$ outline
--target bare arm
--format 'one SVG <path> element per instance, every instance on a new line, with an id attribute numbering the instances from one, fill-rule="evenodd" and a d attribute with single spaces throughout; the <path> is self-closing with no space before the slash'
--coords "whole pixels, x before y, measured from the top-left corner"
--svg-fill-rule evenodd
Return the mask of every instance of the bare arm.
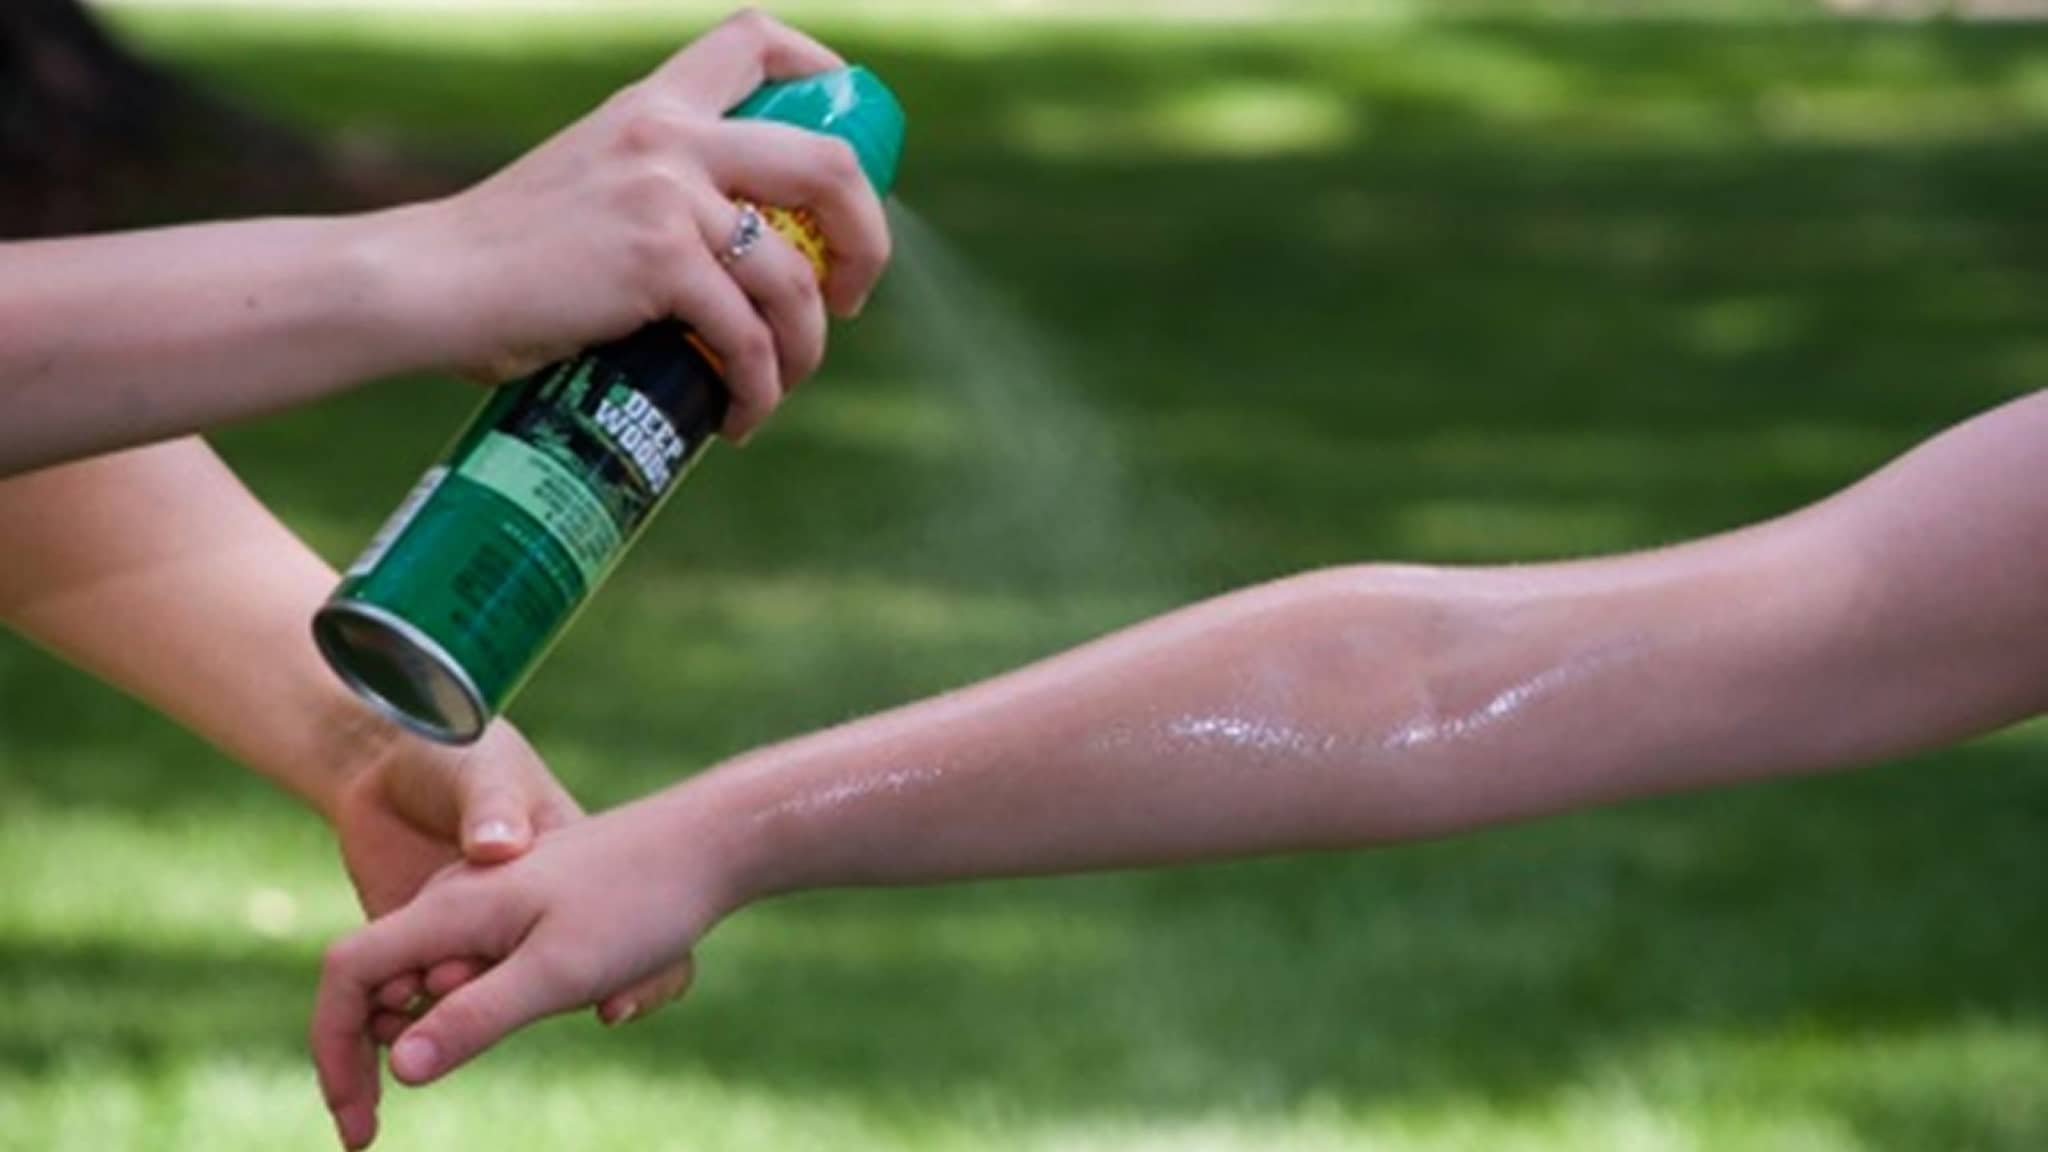
<path id="1" fill-rule="evenodd" d="M 1988 731 L 2048 706 L 2048 486 L 2048 392 L 1957 428 L 1843 495 L 1780 521 L 1667 551 L 1583 562 L 1490 570 L 1359 568 L 1313 574 L 1204 604 L 993 682 L 754 755 L 654 803 L 682 812 L 713 799 L 744 814 L 761 847 L 750 883 L 766 890 L 1124 866 L 1414 838 L 1646 794 L 1866 763 Z"/>
<path id="2" fill-rule="evenodd" d="M 404 735 L 356 701 L 324 665 L 311 638 L 309 618 L 338 580 L 335 573 L 265 509 L 202 442 L 188 439 L 63 466 L 0 482 L 0 541 L 7 549 L 0 570 L 0 622 L 170 717 L 295 796 L 346 833 L 366 819 L 403 822 L 419 835 L 397 850 L 415 856 L 427 840 L 440 840 L 439 858 L 410 878 L 414 887 L 466 842 L 478 859 L 502 858 L 525 848 L 535 825 L 548 826 L 575 816 L 575 808 L 515 732 L 501 726 L 468 758 Z M 372 876 L 364 895 L 379 910 L 395 905 L 403 887 Z M 414 861 L 376 860 L 344 843 L 359 878 Z M 377 830 L 388 843 L 400 840 L 395 826 Z"/>
<path id="3" fill-rule="evenodd" d="M 2048 392 L 1960 426 L 1845 494 L 1783 520 L 1665 552 L 1493 571 L 1368 567 L 1311 574 L 1197 606 L 974 688 L 759 752 L 662 794 L 545 840 L 531 857 L 496 873 L 451 875 L 403 913 L 335 946 L 313 1031 L 324 1082 L 346 1139 L 361 1144 L 374 1130 L 375 1078 L 362 1035 L 372 1011 L 363 993 L 387 971 L 472 953 L 503 961 L 405 1034 L 392 1056 L 397 1075 L 415 1083 L 439 1076 L 527 1019 L 600 998 L 682 951 L 731 909 L 779 891 L 1165 864 L 1282 851 L 1351 847 L 1430 836 L 1646 794 L 1857 764 L 1986 732 L 2048 707 L 2048 502 L 2037 472 L 2048 451 Z"/>
<path id="4" fill-rule="evenodd" d="M 254 220 L 112 236 L 0 245 L 0 476 L 280 409 L 383 375 L 442 368 L 502 380 L 666 316 L 687 319 L 722 357 L 734 402 L 725 431 L 744 436 L 823 357 L 827 309 L 854 313 L 889 257 L 883 209 L 844 145 L 793 129 L 722 121 L 723 114 L 767 79 L 815 73 L 842 63 L 831 51 L 759 14 L 745 13 L 709 32 L 648 77 L 488 181 L 447 200 L 354 218 Z M 715 259 L 738 215 L 733 196 L 813 210 L 833 245 L 833 274 L 821 297 L 806 260 L 777 235 L 730 272 Z"/>
<path id="5" fill-rule="evenodd" d="M 448 750 L 402 733 L 355 701 L 321 660 L 310 634 L 310 617 L 338 580 L 335 573 L 265 509 L 202 442 L 186 439 L 0 481 L 0 621 L 169 716 L 302 800 L 331 824 L 365 911 L 379 916 L 405 903 L 433 873 L 460 859 L 496 864 L 526 851 L 535 834 L 579 819 L 580 811 L 517 731 L 500 721 L 474 749 Z M 678 967 L 643 984 L 646 1009 L 678 990 L 688 971 Z"/>
<path id="6" fill-rule="evenodd" d="M 0 476 L 115 446 L 153 440 L 308 400 L 351 383 L 436 363 L 437 358 L 395 304 L 402 258 L 389 235 L 397 214 L 350 219 L 258 221 L 0 246 Z"/>
<path id="7" fill-rule="evenodd" d="M 320 661 L 307 622 L 336 579 L 331 569 L 269 515 L 209 449 L 198 440 L 184 440 L 45 470 L 0 483 L 0 535 L 8 560 L 0 569 L 0 621 L 188 726 L 242 762 L 257 767 L 318 811 L 333 810 L 340 763 L 369 758 L 397 735 L 359 706 Z"/>

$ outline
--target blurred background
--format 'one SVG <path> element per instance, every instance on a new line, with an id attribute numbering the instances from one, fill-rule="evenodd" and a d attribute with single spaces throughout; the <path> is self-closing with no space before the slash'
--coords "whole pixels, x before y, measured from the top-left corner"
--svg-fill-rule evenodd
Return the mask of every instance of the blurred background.
<path id="1" fill-rule="evenodd" d="M 889 77 L 912 112 L 899 266 L 864 323 L 839 332 L 830 368 L 746 454 L 716 452 L 518 703 L 513 715 L 591 806 L 614 804 L 753 746 L 989 674 L 1193 597 L 1308 567 L 1367 559 L 1518 562 L 1661 544 L 1776 514 L 1835 489 L 1941 427 L 2048 381 L 2048 35 L 2022 4 L 1578 3 L 818 0 L 771 6 Z M 525 1035 L 448 1085 L 389 1104 L 391 1149 L 2028 1150 L 2048 1147 L 2048 728 L 1846 777 L 1645 804 L 1432 846 L 1156 874 L 796 899 L 743 913 L 703 948 L 699 990 L 658 1020 L 609 1035 L 579 1017 Z M 356 916 L 322 827 L 179 731 L 14 640 L 0 636 L 0 1149 L 317 1149 L 330 1138 L 300 1047 L 320 948 Z M 0 14 L 0 235 L 29 235 L 260 211 L 345 209 L 459 187 L 577 116 L 724 14 L 719 4 L 109 4 L 11 0 Z M 461 383 L 409 380 L 221 435 L 216 442 L 249 483 L 333 561 L 351 557 L 477 401 Z"/>

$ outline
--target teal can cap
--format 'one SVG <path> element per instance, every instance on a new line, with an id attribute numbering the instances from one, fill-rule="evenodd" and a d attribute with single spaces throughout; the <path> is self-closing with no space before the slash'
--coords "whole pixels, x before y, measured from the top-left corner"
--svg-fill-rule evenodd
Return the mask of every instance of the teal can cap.
<path id="1" fill-rule="evenodd" d="M 852 147 L 867 178 L 880 196 L 886 198 L 894 186 L 904 145 L 906 122 L 905 112 L 893 92 L 871 70 L 856 66 L 766 85 L 730 113 L 731 117 L 784 123 L 839 138 Z"/>

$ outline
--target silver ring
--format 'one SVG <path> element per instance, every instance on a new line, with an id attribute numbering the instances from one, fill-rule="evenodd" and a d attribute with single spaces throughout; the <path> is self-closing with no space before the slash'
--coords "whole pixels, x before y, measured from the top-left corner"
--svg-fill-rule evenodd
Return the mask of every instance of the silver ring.
<path id="1" fill-rule="evenodd" d="M 718 259 L 723 266 L 730 268 L 746 258 L 758 245 L 765 235 L 766 227 L 764 217 L 757 206 L 747 200 L 736 200 L 734 203 L 740 214 L 729 239 L 724 247 L 718 254 Z"/>

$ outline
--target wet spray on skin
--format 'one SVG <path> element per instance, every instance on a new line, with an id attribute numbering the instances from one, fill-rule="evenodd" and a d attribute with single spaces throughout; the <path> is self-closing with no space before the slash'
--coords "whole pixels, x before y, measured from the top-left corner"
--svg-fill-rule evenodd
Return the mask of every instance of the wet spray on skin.
<path id="1" fill-rule="evenodd" d="M 496 391 L 383 527 L 313 621 L 314 638 L 330 666 L 370 706 L 417 733 L 447 744 L 472 744 L 499 714 L 692 466 L 725 417 L 729 400 L 716 359 L 683 322 L 666 320 L 547 368 Z M 732 117 L 780 122 L 837 137 L 851 146 L 875 191 L 886 199 L 893 185 L 904 139 L 904 113 L 891 91 L 867 69 L 850 68 L 765 87 L 731 113 Z M 826 240 L 807 211 L 762 207 L 763 219 L 810 259 L 822 281 L 827 269 Z"/>

